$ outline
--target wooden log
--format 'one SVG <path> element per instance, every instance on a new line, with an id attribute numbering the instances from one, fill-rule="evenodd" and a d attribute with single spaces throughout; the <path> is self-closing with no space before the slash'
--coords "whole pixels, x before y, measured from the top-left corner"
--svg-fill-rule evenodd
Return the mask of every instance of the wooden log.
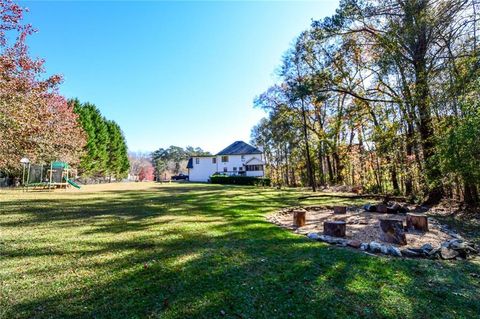
<path id="1" fill-rule="evenodd" d="M 406 245 L 407 243 L 402 221 L 394 219 L 380 219 L 379 224 L 380 222 L 380 230 L 381 228 L 380 239 L 383 241 L 390 243 L 401 245 Z"/>
<path id="2" fill-rule="evenodd" d="M 376 211 L 379 213 L 387 213 L 387 205 L 383 204 L 378 204 L 376 208 Z"/>
<path id="3" fill-rule="evenodd" d="M 346 214 L 347 208 L 346 206 L 334 206 L 334 214 Z"/>
<path id="4" fill-rule="evenodd" d="M 345 237 L 346 229 L 346 222 L 344 221 L 325 221 L 323 225 L 324 225 L 324 235 L 327 235 L 335 237 Z"/>
<path id="5" fill-rule="evenodd" d="M 428 231 L 428 220 L 427 216 L 420 214 L 407 214 L 406 219 L 407 229 L 412 229 L 421 231 L 426 232 Z"/>
<path id="6" fill-rule="evenodd" d="M 297 210 L 293 212 L 293 223 L 295 227 L 303 227 L 306 223 L 306 211 L 304 210 Z"/>
<path id="7" fill-rule="evenodd" d="M 399 213 L 401 208 L 402 208 L 398 203 L 394 203 L 389 207 L 387 207 L 387 213 L 390 214 L 395 214 Z"/>

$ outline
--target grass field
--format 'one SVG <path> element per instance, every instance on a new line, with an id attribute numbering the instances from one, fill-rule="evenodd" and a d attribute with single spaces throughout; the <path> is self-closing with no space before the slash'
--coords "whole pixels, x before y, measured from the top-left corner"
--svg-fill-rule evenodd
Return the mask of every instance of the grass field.
<path id="1" fill-rule="evenodd" d="M 268 189 L 198 184 L 173 184 L 134 183 L 82 187 L 81 191 L 30 192 L 12 191 L 0 192 L 0 318 L 359 318 L 478 318 L 480 313 L 480 265 L 478 261 L 459 261 L 455 262 L 395 259 L 369 256 L 357 251 L 328 246 L 291 233 L 266 222 L 265 215 L 281 207 L 298 204 L 299 192 Z M 334 203 L 333 199 L 326 198 L 315 203 Z"/>

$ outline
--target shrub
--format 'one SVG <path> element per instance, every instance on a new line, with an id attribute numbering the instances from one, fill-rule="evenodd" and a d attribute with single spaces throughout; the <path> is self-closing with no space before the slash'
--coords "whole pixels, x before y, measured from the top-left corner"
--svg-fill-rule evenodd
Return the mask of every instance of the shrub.
<path id="1" fill-rule="evenodd" d="M 222 184 L 245 185 L 267 186 L 271 186 L 271 180 L 268 178 L 263 178 L 248 176 L 231 176 L 216 174 L 211 176 L 210 177 L 210 182 L 214 184 Z"/>

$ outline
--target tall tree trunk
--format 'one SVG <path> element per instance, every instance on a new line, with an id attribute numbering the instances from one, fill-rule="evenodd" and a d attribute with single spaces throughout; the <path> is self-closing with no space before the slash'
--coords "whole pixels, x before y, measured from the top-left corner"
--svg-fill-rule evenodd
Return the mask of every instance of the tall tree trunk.
<path id="1" fill-rule="evenodd" d="M 318 155 L 319 173 L 319 179 L 320 185 L 325 185 L 325 175 L 323 161 L 323 142 L 320 142 L 318 148 Z"/>
<path id="2" fill-rule="evenodd" d="M 289 173 L 289 158 L 288 149 L 286 145 L 284 146 L 285 158 L 285 173 L 286 185 L 289 186 L 290 186 Z"/>
<path id="3" fill-rule="evenodd" d="M 435 145 L 433 139 L 433 130 L 429 102 L 429 92 L 426 73 L 426 68 L 424 59 L 420 59 L 417 63 L 415 70 L 416 80 L 416 102 L 420 119 L 419 129 L 422 145 L 423 156 L 425 164 L 426 179 L 428 191 L 427 198 L 425 202 L 427 204 L 436 204 L 441 200 L 443 193 L 441 183 L 441 173 L 438 167 L 438 163 L 434 156 L 435 154 Z"/>
<path id="4" fill-rule="evenodd" d="M 352 124 L 350 135 L 347 159 L 348 157 L 352 158 L 352 152 L 353 142 L 355 134 L 355 128 Z M 353 161 L 349 161 L 350 172 L 351 180 L 351 185 L 354 186 L 355 184 L 355 167 L 354 169 L 355 164 Z"/>
<path id="5" fill-rule="evenodd" d="M 425 169 L 427 186 L 427 196 L 425 204 L 436 204 L 442 199 L 443 195 L 441 180 L 441 173 L 438 167 L 435 157 L 435 145 L 433 139 L 433 132 L 429 91 L 429 80 L 426 57 L 428 50 L 427 23 L 423 17 L 426 13 L 429 5 L 428 1 L 423 0 L 418 2 L 413 1 L 410 8 L 411 12 L 407 12 L 407 19 L 412 19 L 408 21 L 414 27 L 410 45 L 411 50 L 413 53 L 412 65 L 414 66 L 415 78 L 415 92 L 414 96 L 419 118 L 419 131 L 422 145 L 423 157 L 425 165 Z"/>
<path id="6" fill-rule="evenodd" d="M 360 184 L 363 188 L 364 187 L 366 183 L 365 182 L 366 171 L 364 158 L 365 158 L 364 150 L 363 137 L 363 129 L 361 123 L 358 128 L 359 149 L 360 175 Z"/>
<path id="7" fill-rule="evenodd" d="M 405 168 L 406 172 L 405 181 L 404 186 L 405 184 L 405 193 L 407 197 L 411 196 L 413 193 L 413 180 L 411 168 L 411 165 L 414 152 L 414 141 L 413 143 L 414 136 L 413 125 L 409 118 L 408 121 L 407 125 L 406 144 L 406 153 Z"/>
<path id="8" fill-rule="evenodd" d="M 307 163 L 307 170 L 310 187 L 311 187 L 313 192 L 317 191 L 316 190 L 316 186 L 314 178 L 314 174 L 312 164 L 310 151 L 308 134 L 307 127 L 306 111 L 305 109 L 304 100 L 302 97 L 301 102 L 301 108 L 303 124 L 303 131 L 305 147 Z"/>
<path id="9" fill-rule="evenodd" d="M 473 183 L 464 182 L 464 201 L 466 205 L 470 207 L 474 207 L 478 206 L 479 202 L 479 197 L 476 185 L 472 184 Z"/>
<path id="10" fill-rule="evenodd" d="M 295 172 L 295 170 L 292 166 L 291 171 L 291 181 L 292 181 L 291 185 L 292 187 L 296 187 L 297 186 Z"/>
<path id="11" fill-rule="evenodd" d="M 334 183 L 334 176 L 332 164 L 329 155 L 326 155 L 326 159 L 327 165 L 329 176 L 329 183 L 332 184 Z"/>
<path id="12" fill-rule="evenodd" d="M 399 194 L 400 192 L 400 190 L 397 177 L 397 172 L 395 164 L 392 163 L 390 168 L 390 172 L 392 183 L 393 189 L 396 194 Z"/>
<path id="13" fill-rule="evenodd" d="M 343 169 L 343 164 L 342 164 L 339 156 L 337 151 L 335 151 L 332 155 L 334 160 L 335 168 L 336 166 L 335 175 L 335 182 L 338 183 L 342 183 L 343 181 L 343 177 L 342 173 Z"/>

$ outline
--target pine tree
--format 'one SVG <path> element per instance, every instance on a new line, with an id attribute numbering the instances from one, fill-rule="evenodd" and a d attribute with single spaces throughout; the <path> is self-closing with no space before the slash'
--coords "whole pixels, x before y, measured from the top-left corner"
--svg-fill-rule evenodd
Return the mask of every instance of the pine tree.
<path id="1" fill-rule="evenodd" d="M 126 176 L 129 170 L 130 166 L 128 158 L 126 142 L 122 132 L 119 126 L 116 122 L 112 121 L 106 121 L 109 136 L 108 151 L 109 158 L 107 171 L 109 176 L 113 176 L 117 179 L 120 179 Z"/>
<path id="2" fill-rule="evenodd" d="M 101 114 L 99 110 L 94 104 L 88 103 L 80 103 L 77 99 L 73 100 L 75 112 L 79 115 L 79 119 L 82 126 L 87 135 L 86 154 L 82 157 L 80 165 L 80 173 L 85 177 L 106 177 L 110 171 L 109 167 L 110 157 L 110 152 L 109 131 L 106 119 Z"/>
<path id="3" fill-rule="evenodd" d="M 87 142 L 85 146 L 85 155 L 81 158 L 79 170 L 80 175 L 87 177 L 91 176 L 95 173 L 96 167 L 94 159 L 97 157 L 98 149 L 97 151 L 96 136 L 95 127 L 92 118 L 92 108 L 87 105 L 81 104 L 78 99 L 71 100 L 71 102 L 74 106 L 74 112 L 79 115 L 79 120 L 87 136 Z"/>
<path id="4" fill-rule="evenodd" d="M 109 159 L 108 148 L 109 139 L 108 130 L 105 118 L 101 114 L 97 107 L 95 105 L 87 103 L 86 106 L 91 109 L 91 118 L 95 131 L 96 156 L 93 159 L 95 167 L 94 175 L 97 177 L 105 177 L 108 170 L 108 163 Z"/>

